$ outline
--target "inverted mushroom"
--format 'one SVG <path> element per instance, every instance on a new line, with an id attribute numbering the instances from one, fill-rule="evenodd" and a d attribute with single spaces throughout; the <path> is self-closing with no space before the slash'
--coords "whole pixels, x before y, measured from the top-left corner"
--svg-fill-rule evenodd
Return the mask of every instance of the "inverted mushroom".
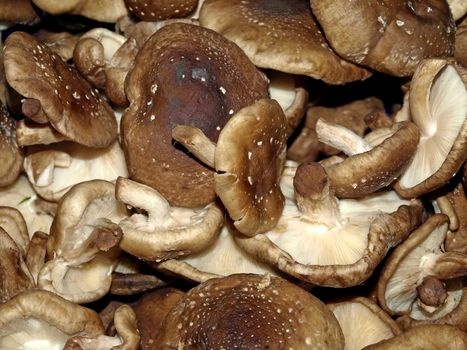
<path id="1" fill-rule="evenodd" d="M 123 144 L 131 178 L 157 189 L 172 205 L 196 208 L 203 206 L 215 199 L 213 172 L 173 145 L 171 132 L 173 127 L 179 124 L 191 125 L 200 128 L 212 141 L 216 141 L 221 129 L 235 112 L 259 99 L 267 96 L 267 81 L 237 46 L 216 32 L 197 26 L 175 22 L 160 29 L 149 38 L 137 55 L 133 69 L 129 73 L 125 83 L 125 89 L 130 105 L 123 116 L 121 125 Z"/>
<path id="2" fill-rule="evenodd" d="M 75 69 L 65 63 L 60 57 L 30 35 L 23 32 L 14 32 L 6 39 L 4 51 L 4 61 L 6 78 L 11 87 L 25 97 L 22 104 L 22 111 L 29 118 L 39 123 L 50 123 L 57 131 L 71 140 L 90 147 L 106 147 L 116 139 L 117 133 L 117 123 L 113 112 L 105 100 L 79 75 Z"/>
<path id="3" fill-rule="evenodd" d="M 344 1 L 324 0 L 311 0 L 310 5 L 327 39 L 334 50 L 342 57 L 357 64 L 363 65 L 388 74 L 399 76 L 411 76 L 420 61 L 426 58 L 451 56 L 454 51 L 455 24 L 452 17 L 450 9 L 446 1 L 431 0 L 417 1 L 400 0 L 389 2 Z"/>
<path id="4" fill-rule="evenodd" d="M 192 289 L 181 298 L 167 315 L 162 328 L 151 349 L 167 349 L 176 348 L 209 349 L 254 348 L 272 348 L 277 347 L 303 349 L 342 349 L 344 344 L 342 332 L 335 318 L 321 301 L 309 293 L 286 280 L 268 275 L 258 275 L 238 274 L 226 277 L 211 279 Z"/>
<path id="5" fill-rule="evenodd" d="M 287 1 L 274 1 L 206 0 L 201 7 L 199 18 L 200 25 L 215 30 L 234 42 L 242 48 L 255 65 L 262 68 L 268 68 L 289 73 L 306 75 L 333 84 L 341 84 L 356 80 L 364 80 L 370 76 L 372 72 L 353 64 L 337 56 L 329 46 L 324 36 L 313 17 L 307 2 L 299 0 Z"/>

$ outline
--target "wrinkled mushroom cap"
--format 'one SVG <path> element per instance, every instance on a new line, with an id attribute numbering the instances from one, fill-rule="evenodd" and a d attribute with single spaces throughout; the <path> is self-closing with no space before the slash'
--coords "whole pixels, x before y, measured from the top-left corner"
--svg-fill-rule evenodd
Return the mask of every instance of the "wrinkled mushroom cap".
<path id="1" fill-rule="evenodd" d="M 267 81 L 236 45 L 215 32 L 205 28 L 187 24 L 175 23 L 163 27 L 148 39 L 138 54 L 133 68 L 128 74 L 125 84 L 125 91 L 130 102 L 130 106 L 123 116 L 121 123 L 124 149 L 131 178 L 156 189 L 173 205 L 193 208 L 203 206 L 215 199 L 213 174 L 212 170 L 202 165 L 183 151 L 174 147 L 171 133 L 176 124 L 189 125 L 200 128 L 213 142 L 217 141 L 219 133 L 229 118 L 242 107 L 252 104 L 256 100 L 267 96 Z"/>
<path id="2" fill-rule="evenodd" d="M 23 32 L 14 32 L 6 39 L 4 53 L 5 72 L 8 83 L 19 93 L 24 96 L 31 107 L 26 111 L 28 117 L 41 116 L 45 115 L 48 122 L 61 134 L 74 141 L 90 147 L 105 147 L 115 140 L 117 133 L 117 123 L 113 112 L 110 107 L 98 93 L 79 75 L 75 69 L 65 63 L 60 57 L 30 35 Z"/>
<path id="3" fill-rule="evenodd" d="M 255 65 L 264 68 L 269 68 L 289 73 L 306 75 L 333 84 L 341 84 L 356 80 L 362 80 L 370 76 L 371 72 L 344 60 L 337 56 L 329 47 L 324 36 L 312 16 L 307 2 L 299 0 L 275 1 L 206 0 L 201 8 L 199 17 L 200 25 L 215 30 L 234 42 L 242 48 Z"/>
<path id="4" fill-rule="evenodd" d="M 342 349 L 344 343 L 342 332 L 335 318 L 322 302 L 304 290 L 286 280 L 268 275 L 257 275 L 239 274 L 209 280 L 192 289 L 180 299 L 167 316 L 152 349 L 191 348 L 189 349 L 226 348 L 250 349 L 256 346 L 263 348 L 280 346 L 284 348 L 311 349 Z"/>
<path id="5" fill-rule="evenodd" d="M 455 25 L 447 2 L 438 0 L 410 1 L 403 0 L 378 2 L 321 0 L 311 0 L 310 5 L 330 44 L 339 55 L 348 60 L 374 69 L 381 72 L 398 76 L 411 76 L 419 63 L 423 58 L 451 56 L 454 48 Z"/>

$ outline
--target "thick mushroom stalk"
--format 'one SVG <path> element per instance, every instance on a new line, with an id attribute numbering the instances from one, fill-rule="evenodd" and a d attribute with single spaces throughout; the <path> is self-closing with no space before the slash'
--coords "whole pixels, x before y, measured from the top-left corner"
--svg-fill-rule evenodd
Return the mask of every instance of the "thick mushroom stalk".
<path id="1" fill-rule="evenodd" d="M 135 213 L 119 222 L 119 226 L 123 229 L 123 238 L 120 245 L 122 249 L 142 259 L 152 261 L 159 261 L 183 255 L 192 254 L 201 250 L 212 243 L 217 237 L 223 222 L 223 215 L 221 210 L 214 202 L 202 208 L 194 209 L 172 207 L 165 198 L 153 188 L 125 178 L 118 178 L 116 188 L 116 197 L 121 201 L 135 208 L 144 210 L 146 214 Z"/>
<path id="2" fill-rule="evenodd" d="M 417 288 L 418 297 L 423 304 L 434 307 L 438 307 L 442 305 L 446 300 L 448 296 L 447 294 L 446 287 L 444 283 L 438 279 L 432 276 L 426 276 L 423 281 Z"/>
<path id="3" fill-rule="evenodd" d="M 227 123 L 220 133 L 217 144 L 210 141 L 201 130 L 192 127 L 180 126 L 175 127 L 173 131 L 173 137 L 201 160 L 205 160 L 208 165 L 215 168 L 214 183 L 215 190 L 234 222 L 235 227 L 243 234 L 250 236 L 267 231 L 276 225 L 284 204 L 284 197 L 280 189 L 279 183 L 285 160 L 286 136 L 286 122 L 284 114 L 277 101 L 269 99 L 261 99 L 250 106 L 242 108 Z"/>
<path id="4" fill-rule="evenodd" d="M 319 140 L 345 152 L 349 157 L 339 163 L 326 166 L 326 170 L 338 197 L 353 198 L 372 193 L 392 183 L 404 170 L 412 159 L 419 143 L 419 131 L 415 124 L 410 122 L 395 123 L 389 128 L 376 130 L 377 136 L 372 138 L 370 134 L 364 139 L 347 128 L 319 119 L 316 125 L 316 130 Z"/>

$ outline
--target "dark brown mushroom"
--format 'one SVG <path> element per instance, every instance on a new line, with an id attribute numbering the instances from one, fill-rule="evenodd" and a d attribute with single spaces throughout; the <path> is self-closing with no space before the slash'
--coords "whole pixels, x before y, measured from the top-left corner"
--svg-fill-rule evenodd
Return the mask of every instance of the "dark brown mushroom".
<path id="1" fill-rule="evenodd" d="M 0 165 L 1 163 L 0 172 L 0 187 L 8 186 L 16 180 L 22 170 L 23 156 L 23 152 L 19 147 L 16 138 L 16 121 L 11 117 L 6 109 L 0 101 Z"/>
<path id="2" fill-rule="evenodd" d="M 305 75 L 333 84 L 341 84 L 356 80 L 364 80 L 370 76 L 371 72 L 339 57 L 331 49 L 311 13 L 308 2 L 300 0 L 260 1 L 226 0 L 206 0 L 201 7 L 199 18 L 200 25 L 215 30 L 234 42 L 242 48 L 255 65 L 264 68 L 269 68 L 284 72 Z"/>
<path id="3" fill-rule="evenodd" d="M 190 125 L 200 128 L 214 143 L 225 124 L 235 112 L 259 99 L 267 96 L 268 82 L 237 46 L 216 32 L 194 25 L 175 23 L 164 27 L 151 36 L 137 55 L 134 67 L 128 74 L 124 89 L 131 104 L 123 116 L 121 125 L 125 154 L 131 178 L 156 189 L 169 201 L 171 205 L 189 207 L 202 207 L 215 199 L 213 171 L 173 145 L 172 128 L 179 124 Z"/>
<path id="4" fill-rule="evenodd" d="M 8 82 L 16 91 L 24 96 L 23 105 L 23 113 L 28 117 L 39 123 L 48 122 L 61 134 L 74 141 L 90 147 L 106 147 L 114 141 L 117 135 L 117 123 L 113 111 L 101 96 L 79 75 L 75 69 L 68 65 L 45 45 L 40 43 L 29 34 L 22 32 L 14 32 L 5 41 L 4 56 L 5 73 Z"/>
<path id="5" fill-rule="evenodd" d="M 179 18 L 186 17 L 196 9 L 199 0 L 124 0 L 127 7 L 130 13 L 145 21 L 153 21 L 162 20 L 170 18 Z"/>

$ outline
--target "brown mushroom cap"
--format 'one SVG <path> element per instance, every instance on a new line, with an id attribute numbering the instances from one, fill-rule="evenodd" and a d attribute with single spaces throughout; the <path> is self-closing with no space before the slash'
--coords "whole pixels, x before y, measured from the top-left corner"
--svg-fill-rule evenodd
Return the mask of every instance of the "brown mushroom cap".
<path id="1" fill-rule="evenodd" d="M 220 131 L 230 117 L 241 108 L 251 104 L 256 100 L 267 96 L 267 81 L 237 46 L 214 31 L 194 25 L 175 23 L 164 27 L 151 36 L 137 55 L 134 67 L 128 74 L 125 84 L 125 89 L 130 105 L 123 116 L 121 125 L 123 138 L 123 144 L 131 178 L 157 189 L 173 206 L 200 207 L 214 200 L 214 182 L 211 170 L 172 145 L 172 128 L 179 124 L 190 125 L 200 128 L 212 141 L 216 141 Z"/>
<path id="2" fill-rule="evenodd" d="M 234 42 L 242 48 L 255 65 L 264 68 L 269 68 L 289 73 L 306 75 L 333 84 L 341 84 L 352 81 L 365 79 L 372 75 L 369 71 L 344 60 L 337 56 L 329 47 L 324 36 L 312 16 L 308 3 L 300 0 L 276 1 L 206 0 L 201 8 L 199 17 L 200 25 L 215 30 Z"/>
<path id="3" fill-rule="evenodd" d="M 35 289 L 22 292 L 4 304 L 0 304 L 0 349 L 20 349 L 27 344 L 31 346 L 38 346 L 49 349 L 61 349 L 69 337 L 76 334 L 91 336 L 96 336 L 104 333 L 103 325 L 97 313 L 90 309 L 70 302 L 53 293 L 41 290 Z"/>
<path id="4" fill-rule="evenodd" d="M 38 20 L 39 18 L 32 4 L 31 0 L 14 0 L 16 1 L 8 0 L 2 0 L 0 3 L 0 22 L 15 23 L 32 23 Z"/>
<path id="5" fill-rule="evenodd" d="M 56 54 L 25 32 L 14 32 L 7 39 L 5 43 L 4 56 L 5 72 L 8 83 L 18 92 L 26 97 L 23 106 L 23 112 L 32 119 L 37 117 L 39 122 L 44 122 L 44 117 L 61 134 L 74 141 L 90 147 L 105 147 L 114 141 L 117 135 L 117 123 L 113 111 L 100 95 L 79 75 L 75 69 L 69 66 Z"/>
<path id="6" fill-rule="evenodd" d="M 72 14 L 79 15 L 99 21 L 106 22 L 116 22 L 117 19 L 128 14 L 128 12 L 123 0 L 69 0 L 65 1 L 57 0 L 32 0 L 35 5 L 44 11 L 54 15 L 65 14 Z"/>
<path id="7" fill-rule="evenodd" d="M 21 254 L 24 258 L 26 256 L 26 252 L 28 248 L 29 242 L 29 236 L 27 226 L 22 214 L 18 209 L 12 207 L 4 206 L 0 206 L 0 225 L 10 236 L 17 245 L 21 252 Z"/>
<path id="8" fill-rule="evenodd" d="M 230 349 L 236 347 L 240 349 L 281 347 L 285 349 L 293 348 L 300 349 L 342 349 L 344 344 L 342 332 L 335 318 L 326 306 L 311 294 L 284 279 L 267 275 L 258 275 L 238 274 L 226 277 L 212 279 L 201 284 L 191 290 L 181 298 L 168 314 L 159 335 L 151 349 L 167 349 L 184 347 L 192 349 Z"/>
<path id="9" fill-rule="evenodd" d="M 456 32 L 456 43 L 454 56 L 457 61 L 465 67 L 467 67 L 467 16 L 462 21 L 462 22 L 457 25 Z"/>
<path id="10" fill-rule="evenodd" d="M 379 342 L 379 343 L 365 347 L 361 350 L 378 350 L 411 349 L 436 350 L 442 349 L 447 350 L 464 350 L 467 346 L 467 333 L 464 332 L 455 327 L 446 325 L 426 325 L 422 326 L 416 327 L 393 338 Z"/>
<path id="11" fill-rule="evenodd" d="M 23 155 L 16 141 L 16 122 L 9 114 L 1 102 L 0 103 L 0 164 L 2 164 L 0 168 L 0 187 L 8 186 L 16 180 L 22 169 Z"/>
<path id="12" fill-rule="evenodd" d="M 449 192 L 445 197 L 446 202 L 447 200 L 449 206 L 452 211 L 452 215 L 454 215 L 456 220 L 450 219 L 450 231 L 448 231 L 444 245 L 446 251 L 456 251 L 467 254 L 467 197 L 462 183 L 460 180 L 459 182 L 452 192 Z M 452 227 L 452 223 L 454 220 L 457 224 L 456 227 Z M 446 214 L 444 210 L 440 211 Z"/>
<path id="13" fill-rule="evenodd" d="M 70 60 L 73 56 L 73 52 L 76 45 L 79 40 L 79 35 L 75 35 L 65 31 L 63 32 L 53 32 L 42 29 L 32 35 L 40 41 L 54 52 L 61 56 L 64 61 Z"/>
<path id="14" fill-rule="evenodd" d="M 141 19 L 145 21 L 153 21 L 162 20 L 170 18 L 179 18 L 186 17 L 196 9 L 199 0 L 124 0 L 129 12 Z"/>
<path id="15" fill-rule="evenodd" d="M 454 51 L 454 45 L 455 25 L 447 2 L 438 0 L 410 1 L 403 0 L 376 2 L 336 0 L 311 0 L 310 5 L 330 44 L 339 55 L 348 60 L 374 69 L 384 73 L 400 76 L 411 76 L 419 62 L 425 58 L 451 56 Z"/>

